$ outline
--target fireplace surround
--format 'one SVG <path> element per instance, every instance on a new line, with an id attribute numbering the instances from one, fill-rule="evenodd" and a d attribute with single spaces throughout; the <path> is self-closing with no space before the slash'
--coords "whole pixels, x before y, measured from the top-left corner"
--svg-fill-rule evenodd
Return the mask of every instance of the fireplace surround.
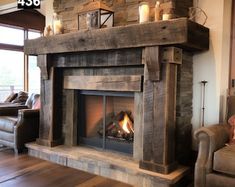
<path id="1" fill-rule="evenodd" d="M 209 30 L 201 25 L 190 21 L 185 18 L 181 18 L 172 20 L 104 29 L 100 30 L 92 30 L 80 31 L 73 33 L 26 41 L 25 52 L 32 55 L 38 55 L 38 65 L 41 70 L 41 104 L 42 108 L 40 112 L 40 133 L 36 145 L 42 145 L 48 147 L 53 147 L 58 145 L 75 146 L 79 149 L 79 145 L 77 145 L 78 136 L 78 129 L 81 122 L 78 117 L 79 109 L 77 106 L 79 102 L 79 92 L 94 91 L 98 92 L 127 93 L 132 93 L 134 102 L 134 126 L 133 159 L 139 163 L 139 168 L 153 172 L 164 174 L 169 174 L 177 170 L 176 147 L 176 133 L 180 128 L 176 127 L 177 115 L 179 120 L 180 116 L 185 114 L 179 112 L 182 106 L 176 104 L 182 102 L 187 92 L 178 95 L 179 88 L 184 89 L 182 85 L 185 81 L 180 78 L 191 72 L 181 72 L 183 65 L 188 67 L 187 63 L 192 64 L 192 57 L 193 53 L 208 50 L 209 42 Z M 28 152 L 33 154 L 35 148 L 35 144 L 28 149 L 32 149 Z M 191 103 L 186 102 L 182 104 L 186 106 Z M 132 184 L 136 184 L 135 182 L 126 180 Z M 178 176 L 172 181 L 177 182 Z"/>

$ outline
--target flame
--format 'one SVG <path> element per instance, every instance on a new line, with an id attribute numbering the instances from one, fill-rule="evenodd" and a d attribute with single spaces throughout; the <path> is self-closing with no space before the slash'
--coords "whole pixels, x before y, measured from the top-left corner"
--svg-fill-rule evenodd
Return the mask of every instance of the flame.
<path id="1" fill-rule="evenodd" d="M 130 133 L 132 132 L 130 131 L 134 132 L 133 128 L 132 127 L 132 123 L 127 114 L 125 114 L 124 117 L 125 118 L 121 121 L 119 123 L 122 128 L 125 132 L 129 134 Z"/>

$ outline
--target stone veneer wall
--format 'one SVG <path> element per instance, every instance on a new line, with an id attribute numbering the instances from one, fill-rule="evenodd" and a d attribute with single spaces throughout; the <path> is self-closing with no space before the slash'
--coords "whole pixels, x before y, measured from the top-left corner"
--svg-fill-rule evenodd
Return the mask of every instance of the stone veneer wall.
<path id="1" fill-rule="evenodd" d="M 54 0 L 54 10 L 61 18 L 63 22 L 65 33 L 70 32 L 74 32 L 78 30 L 78 13 L 80 9 L 81 11 L 82 6 L 92 0 Z M 109 6 L 113 8 L 114 10 L 114 26 L 126 25 L 131 24 L 138 23 L 138 10 L 139 0 L 101 0 L 104 2 Z M 161 2 L 167 2 L 172 1 L 174 5 L 173 14 L 174 12 L 175 17 L 187 17 L 188 15 L 188 8 L 192 6 L 193 4 L 193 0 L 158 0 Z M 150 6 L 150 20 L 153 21 L 154 19 L 154 9 L 156 1 L 157 0 L 145 0 L 149 2 Z"/>

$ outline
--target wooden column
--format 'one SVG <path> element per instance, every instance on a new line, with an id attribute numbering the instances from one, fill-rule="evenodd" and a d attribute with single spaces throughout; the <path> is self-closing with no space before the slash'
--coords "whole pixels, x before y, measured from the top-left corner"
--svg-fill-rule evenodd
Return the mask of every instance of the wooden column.
<path id="1" fill-rule="evenodd" d="M 58 69 L 52 67 L 52 61 L 50 56 L 48 55 L 39 55 L 38 58 L 38 66 L 40 67 L 41 71 L 41 100 L 40 119 L 39 134 L 39 138 L 37 139 L 37 143 L 41 145 L 50 146 L 55 146 L 61 144 L 61 128 L 59 124 L 61 124 L 60 120 L 61 116 L 59 108 L 61 104 L 61 96 L 60 92 L 56 92 L 56 90 L 62 90 L 61 86 L 59 85 L 62 85 L 62 80 L 60 80 L 62 76 L 58 76 L 60 73 Z"/>
<path id="2" fill-rule="evenodd" d="M 79 110 L 78 103 L 78 91 L 74 89 L 74 90 L 67 89 L 65 90 L 66 94 L 64 96 L 66 104 L 62 106 L 62 111 L 66 111 L 65 114 L 65 119 L 63 123 L 64 127 L 63 136 L 64 134 L 65 141 L 64 139 L 64 144 L 68 146 L 77 146 L 78 144 L 78 108 Z"/>
<path id="3" fill-rule="evenodd" d="M 164 51 L 170 54 L 160 58 L 160 51 L 158 46 L 154 47 L 146 47 L 144 50 L 143 62 L 145 65 L 144 79 L 143 108 L 143 160 L 141 160 L 139 164 L 140 168 L 153 171 L 158 172 L 165 174 L 169 173 L 175 169 L 177 165 L 175 161 L 175 121 L 176 117 L 175 113 L 176 109 L 176 94 L 177 72 L 177 63 L 173 62 L 172 54 L 173 54 L 175 48 L 169 49 L 169 51 Z M 153 71 L 148 68 L 155 68 L 159 74 L 153 74 L 149 77 L 149 73 Z M 181 52 L 179 49 L 179 53 Z"/>

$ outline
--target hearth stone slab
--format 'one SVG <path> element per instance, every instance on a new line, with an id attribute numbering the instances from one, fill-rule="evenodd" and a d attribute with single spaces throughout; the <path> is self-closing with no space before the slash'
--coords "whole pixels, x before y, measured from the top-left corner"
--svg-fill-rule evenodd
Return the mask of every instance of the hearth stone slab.
<path id="1" fill-rule="evenodd" d="M 62 145 L 53 148 L 39 145 L 35 143 L 30 143 L 26 145 L 28 148 L 28 155 L 32 156 L 53 162 L 61 165 L 66 166 L 84 171 L 116 180 L 123 182 L 128 183 L 137 187 L 168 187 L 172 186 L 180 180 L 184 176 L 189 172 L 189 168 L 181 166 L 179 166 L 177 170 L 167 175 L 165 175 L 141 169 L 139 167 L 139 162 L 128 156 L 114 152 L 106 152 L 89 148 L 81 147 L 70 147 Z"/>

